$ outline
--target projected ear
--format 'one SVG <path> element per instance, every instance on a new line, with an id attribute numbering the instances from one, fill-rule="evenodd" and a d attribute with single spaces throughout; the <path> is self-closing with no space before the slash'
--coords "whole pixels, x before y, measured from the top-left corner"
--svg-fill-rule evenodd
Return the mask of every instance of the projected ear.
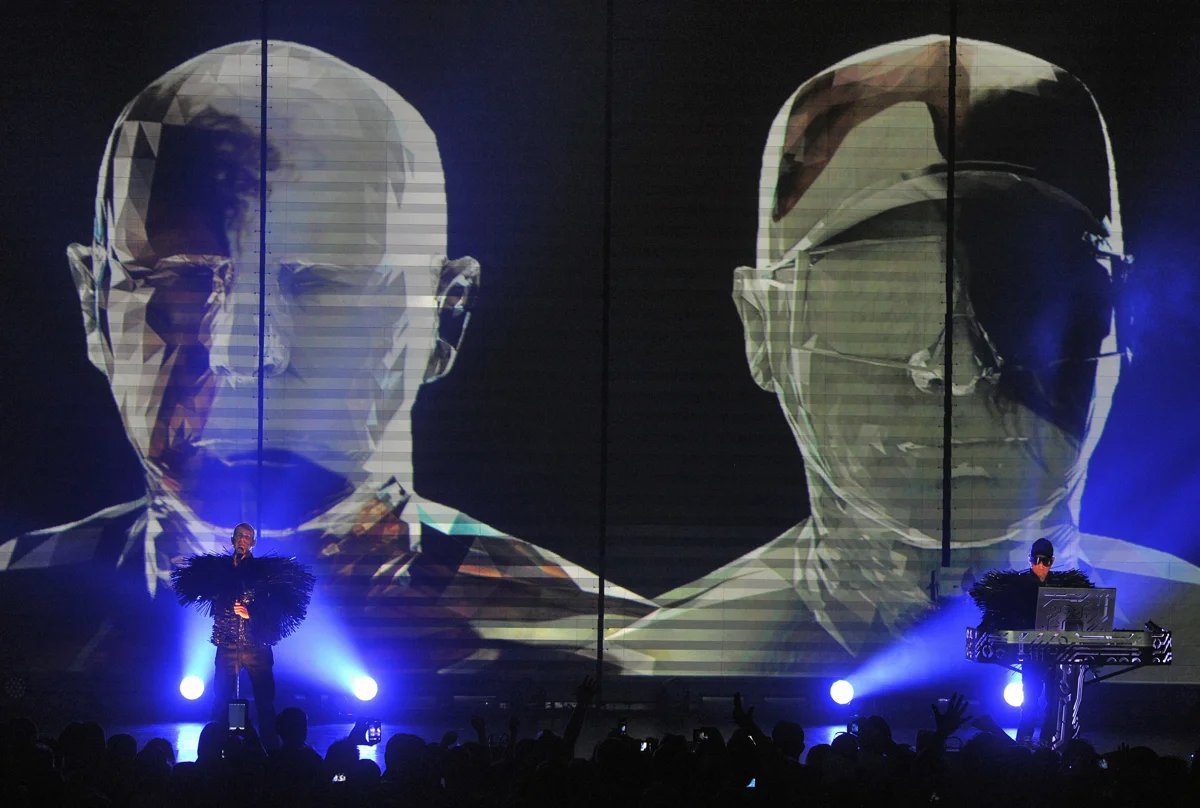
<path id="1" fill-rule="evenodd" d="M 751 374 L 756 383 L 765 390 L 774 392 L 769 346 L 769 314 L 771 307 L 767 304 L 771 289 L 776 283 L 772 278 L 771 270 L 746 267 L 739 267 L 734 271 L 733 300 L 743 325 L 746 355 Z"/>
<path id="2" fill-rule="evenodd" d="M 435 303 L 437 310 L 437 334 L 433 352 L 427 364 L 423 379 L 426 383 L 435 381 L 447 375 L 453 366 L 470 318 L 470 314 L 481 280 L 481 269 L 478 261 L 468 256 L 452 260 L 445 260 L 437 274 Z"/>
<path id="3" fill-rule="evenodd" d="M 107 377 L 111 377 L 112 365 L 112 352 L 107 333 L 107 327 L 98 296 L 98 289 L 102 284 L 97 281 L 93 248 L 72 242 L 67 249 L 67 255 L 72 276 L 80 301 L 81 312 L 90 361 Z"/>

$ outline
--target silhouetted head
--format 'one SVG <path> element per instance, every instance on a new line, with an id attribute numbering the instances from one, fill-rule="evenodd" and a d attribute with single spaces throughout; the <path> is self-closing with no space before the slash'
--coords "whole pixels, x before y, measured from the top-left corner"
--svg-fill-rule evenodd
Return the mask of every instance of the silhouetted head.
<path id="1" fill-rule="evenodd" d="M 388 740 L 385 749 L 385 765 L 387 778 L 394 780 L 422 776 L 427 756 L 426 742 L 418 736 L 406 733 L 397 733 Z"/>
<path id="2" fill-rule="evenodd" d="M 306 713 L 298 707 L 288 707 L 278 713 L 276 717 L 275 727 L 284 748 L 290 748 L 302 746 L 306 743 L 308 728 L 308 719 Z"/>
<path id="3" fill-rule="evenodd" d="M 138 752 L 136 739 L 131 735 L 124 733 L 119 733 L 108 738 L 106 745 L 110 761 L 126 765 L 132 763 Z"/>
<path id="4" fill-rule="evenodd" d="M 224 725 L 216 722 L 209 722 L 202 729 L 197 741 L 197 758 L 196 763 L 202 765 L 210 765 L 220 760 L 222 756 L 228 731 Z"/>
<path id="5" fill-rule="evenodd" d="M 805 733 L 800 724 L 789 720 L 781 720 L 775 724 L 772 733 L 772 740 L 776 748 L 787 758 L 798 760 L 805 747 Z"/>
<path id="6" fill-rule="evenodd" d="M 171 744 L 167 739 L 160 737 L 156 737 L 149 740 L 145 745 L 142 750 L 145 754 L 161 761 L 169 766 L 173 766 L 176 760 L 175 751 Z"/>

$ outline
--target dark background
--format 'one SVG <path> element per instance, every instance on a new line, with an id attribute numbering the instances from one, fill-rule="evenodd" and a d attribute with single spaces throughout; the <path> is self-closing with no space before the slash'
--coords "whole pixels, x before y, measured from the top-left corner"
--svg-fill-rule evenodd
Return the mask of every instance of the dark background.
<path id="1" fill-rule="evenodd" d="M 729 295 L 733 267 L 754 262 L 759 164 L 769 124 L 788 95 L 815 71 L 886 40 L 951 31 L 951 5 L 938 2 L 739 3 L 589 2 L 316 3 L 275 0 L 266 9 L 267 35 L 324 49 L 391 85 L 423 114 L 438 137 L 448 185 L 450 256 L 473 255 L 484 265 L 483 295 L 454 374 L 423 391 L 414 414 L 418 491 L 595 569 L 600 540 L 607 541 L 607 577 L 649 596 L 683 583 L 765 542 L 807 515 L 802 461 L 774 398 L 755 387 L 745 366 L 741 332 Z M 140 475 L 102 377 L 89 365 L 64 246 L 90 238 L 97 169 L 110 126 L 124 104 L 161 73 L 214 46 L 262 35 L 260 3 L 79 2 L 6 12 L 0 98 L 0 272 L 0 538 L 75 519 L 141 494 Z M 1137 360 L 1124 374 L 1084 499 L 1083 529 L 1168 549 L 1200 564 L 1192 504 L 1197 494 L 1197 283 L 1200 114 L 1195 98 L 1200 13 L 1191 2 L 962 2 L 955 4 L 958 34 L 1006 44 L 1058 63 L 1088 83 L 1108 119 L 1120 181 L 1127 250 L 1138 257 L 1132 282 Z"/>

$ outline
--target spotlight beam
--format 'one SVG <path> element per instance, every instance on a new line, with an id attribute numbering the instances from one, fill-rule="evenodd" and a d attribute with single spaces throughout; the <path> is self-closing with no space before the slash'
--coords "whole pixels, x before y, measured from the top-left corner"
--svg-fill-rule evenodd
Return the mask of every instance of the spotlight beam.
<path id="1" fill-rule="evenodd" d="M 375 698 L 378 693 L 378 685 L 374 679 L 365 675 L 360 675 L 351 682 L 351 689 L 355 697 L 362 701 L 369 701 Z"/>
<path id="2" fill-rule="evenodd" d="M 204 693 L 205 687 L 203 680 L 199 677 L 195 675 L 189 675 L 184 677 L 180 683 L 179 688 L 180 693 L 187 699 L 191 701 L 197 700 Z"/>
<path id="3" fill-rule="evenodd" d="M 851 682 L 841 679 L 834 682 L 830 688 L 830 697 L 836 703 L 840 705 L 845 705 L 850 703 L 854 697 L 854 688 Z"/>

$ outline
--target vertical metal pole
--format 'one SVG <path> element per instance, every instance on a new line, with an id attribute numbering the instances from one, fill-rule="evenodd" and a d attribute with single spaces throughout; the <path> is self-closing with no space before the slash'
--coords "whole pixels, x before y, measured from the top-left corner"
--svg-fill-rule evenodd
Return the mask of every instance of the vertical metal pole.
<path id="1" fill-rule="evenodd" d="M 255 499 L 254 523 L 256 531 L 262 531 L 263 461 L 265 413 L 264 388 L 266 308 L 266 279 L 267 263 L 266 259 L 267 195 L 267 155 L 268 151 L 267 116 L 268 92 L 267 88 L 268 68 L 268 0 L 261 0 L 260 131 L 259 180 L 259 219 L 258 314 L 257 425 Z"/>
<path id="2" fill-rule="evenodd" d="M 610 359 L 609 342 L 611 287 L 612 120 L 612 110 L 614 6 L 612 0 L 608 0 L 606 6 L 604 116 L 604 185 L 602 271 L 601 371 L 600 388 L 600 465 L 598 516 L 598 547 L 597 570 L 598 579 L 595 675 L 597 686 L 602 694 L 604 650 L 607 531 L 609 386 Z"/>
<path id="3" fill-rule="evenodd" d="M 945 275 L 944 346 L 942 503 L 942 542 L 941 567 L 950 567 L 951 555 L 952 506 L 951 485 L 953 464 L 952 447 L 953 425 L 953 370 L 954 324 L 955 246 L 955 182 L 957 99 L 957 0 L 949 0 L 949 44 L 948 77 L 947 165 Z"/>

